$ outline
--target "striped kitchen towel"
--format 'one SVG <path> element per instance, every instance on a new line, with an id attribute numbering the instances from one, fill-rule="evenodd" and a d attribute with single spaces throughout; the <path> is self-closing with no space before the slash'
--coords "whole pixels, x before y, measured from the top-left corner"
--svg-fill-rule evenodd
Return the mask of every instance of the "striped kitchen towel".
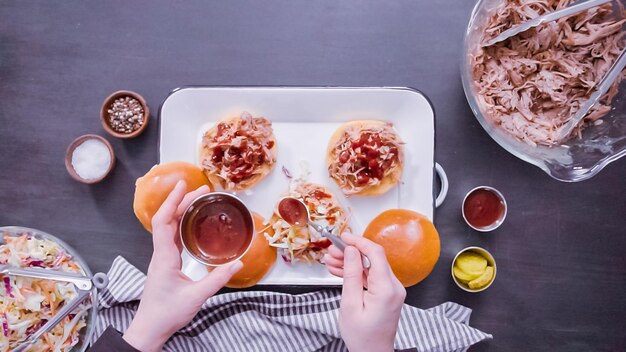
<path id="1" fill-rule="evenodd" d="M 244 291 L 217 295 L 208 300 L 191 323 L 175 334 L 163 348 L 167 351 L 348 351 L 341 339 L 338 326 L 338 310 L 341 296 L 339 289 L 327 289 L 306 294 L 294 295 L 260 291 Z M 447 302 L 426 310 L 404 305 L 395 342 L 395 349 L 408 349 L 415 348 L 419 351 L 464 351 L 470 346 L 482 340 L 491 339 L 491 335 L 468 326 L 471 309 L 451 302 Z M 116 257 L 108 274 L 109 286 L 99 294 L 99 314 L 93 338 L 94 342 L 109 325 L 120 331 L 126 331 L 135 313 L 143 290 L 145 274 L 121 257 Z"/>

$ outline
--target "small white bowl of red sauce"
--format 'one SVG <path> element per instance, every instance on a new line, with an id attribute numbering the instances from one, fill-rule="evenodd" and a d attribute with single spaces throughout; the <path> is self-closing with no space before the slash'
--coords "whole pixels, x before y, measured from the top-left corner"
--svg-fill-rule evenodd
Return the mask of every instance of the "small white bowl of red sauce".
<path id="1" fill-rule="evenodd" d="M 463 201 L 462 212 L 465 222 L 472 228 L 477 231 L 484 232 L 492 231 L 498 228 L 505 220 L 507 213 L 507 204 L 505 199 L 501 192 L 492 187 L 486 186 L 478 186 L 468 192 Z"/>

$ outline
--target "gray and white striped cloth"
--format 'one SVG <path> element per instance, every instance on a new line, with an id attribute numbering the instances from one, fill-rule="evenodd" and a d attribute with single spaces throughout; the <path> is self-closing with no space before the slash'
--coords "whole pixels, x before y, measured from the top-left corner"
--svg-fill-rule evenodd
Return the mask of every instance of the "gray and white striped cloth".
<path id="1" fill-rule="evenodd" d="M 296 295 L 259 291 L 244 291 L 217 295 L 208 300 L 190 324 L 175 334 L 164 347 L 165 351 L 347 351 L 340 337 L 338 325 L 338 310 L 341 296 L 339 289 L 326 289 L 311 293 Z M 426 310 L 404 305 L 395 342 L 395 349 L 406 349 L 415 348 L 419 351 L 464 351 L 470 346 L 482 340 L 491 339 L 491 335 L 468 326 L 471 309 L 451 302 L 447 302 Z M 109 286 L 98 295 L 100 310 L 95 331 L 94 342 L 109 325 L 120 331 L 126 331 L 135 313 L 143 290 L 145 274 L 121 257 L 116 257 L 108 274 Z"/>

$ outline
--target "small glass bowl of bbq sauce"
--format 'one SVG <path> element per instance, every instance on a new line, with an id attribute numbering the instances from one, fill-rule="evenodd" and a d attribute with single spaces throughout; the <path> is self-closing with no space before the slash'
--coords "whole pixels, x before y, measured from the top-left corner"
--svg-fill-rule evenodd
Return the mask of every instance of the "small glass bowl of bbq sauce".
<path id="1" fill-rule="evenodd" d="M 238 260 L 246 253 L 251 245 L 255 231 L 252 213 L 239 198 L 228 193 L 214 192 L 197 197 L 189 206 L 183 214 L 180 224 L 181 241 L 186 251 L 197 261 L 208 266 L 218 266 Z"/>
<path id="2" fill-rule="evenodd" d="M 464 199 L 462 209 L 463 218 L 468 225 L 476 231 L 487 232 L 494 230 L 500 226 L 506 218 L 507 212 L 507 204 L 503 195 L 497 189 L 487 186 L 479 186 L 468 192 Z"/>

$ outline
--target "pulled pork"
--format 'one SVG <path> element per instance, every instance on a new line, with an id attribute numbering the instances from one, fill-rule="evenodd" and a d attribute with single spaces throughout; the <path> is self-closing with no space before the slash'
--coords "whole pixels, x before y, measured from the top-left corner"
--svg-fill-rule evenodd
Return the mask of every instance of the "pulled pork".
<path id="1" fill-rule="evenodd" d="M 253 177 L 266 175 L 271 169 L 275 162 L 275 157 L 272 151 L 274 144 L 272 125 L 270 121 L 263 117 L 252 117 L 248 112 L 242 112 L 241 117 L 218 123 L 217 127 L 210 130 L 203 136 L 202 148 L 205 156 L 201 162 L 203 169 L 218 178 L 223 188 L 231 190 L 245 189 L 249 183 L 254 181 Z"/>
<path id="2" fill-rule="evenodd" d="M 348 127 L 335 145 L 331 155 L 333 161 L 328 167 L 330 176 L 337 181 L 338 185 L 346 195 L 356 194 L 369 187 L 378 185 L 386 177 L 400 177 L 393 174 L 396 169 L 401 166 L 402 159 L 401 155 L 403 143 L 390 122 L 381 126 L 375 125 L 362 129 L 355 126 Z"/>
<path id="3" fill-rule="evenodd" d="M 479 48 L 471 54 L 472 75 L 476 86 L 478 104 L 486 117 L 512 135 L 531 145 L 553 145 L 559 143 L 558 136 L 559 128 L 570 119 L 593 92 L 595 88 L 610 68 L 625 46 L 624 32 L 622 27 L 626 19 L 622 19 L 626 13 L 622 8 L 616 15 L 609 3 L 569 17 L 543 24 L 489 47 Z M 492 11 L 483 34 L 485 42 L 513 26 L 567 6 L 572 0 L 506 0 Z M 611 102 L 618 92 L 619 83 L 625 76 L 625 70 L 609 91 L 590 111 L 571 134 L 580 137 L 583 128 L 593 123 L 599 124 L 602 117 L 610 111 Z"/>

